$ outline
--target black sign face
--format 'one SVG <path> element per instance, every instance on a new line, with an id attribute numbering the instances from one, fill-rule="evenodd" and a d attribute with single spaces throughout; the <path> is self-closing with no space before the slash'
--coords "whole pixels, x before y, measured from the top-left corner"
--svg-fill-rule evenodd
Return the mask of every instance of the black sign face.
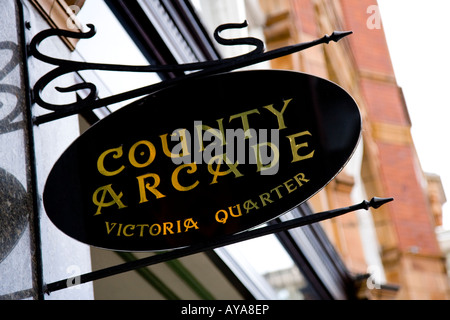
<path id="1" fill-rule="evenodd" d="M 55 164 L 48 178 L 44 192 L 44 203 L 47 214 L 56 226 L 68 235 L 86 244 L 114 250 L 148 251 L 178 248 L 243 231 L 268 221 L 298 206 L 319 191 L 339 173 L 352 155 L 360 137 L 361 121 L 359 110 L 352 97 L 341 88 L 329 81 L 302 73 L 270 70 L 227 73 L 191 81 L 156 93 L 115 112 L 92 127 L 72 144 Z"/>

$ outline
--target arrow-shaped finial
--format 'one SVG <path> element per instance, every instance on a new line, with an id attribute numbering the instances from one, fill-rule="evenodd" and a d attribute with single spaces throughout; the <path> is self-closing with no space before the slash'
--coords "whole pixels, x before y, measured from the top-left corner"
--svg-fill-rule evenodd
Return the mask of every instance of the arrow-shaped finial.
<path id="1" fill-rule="evenodd" d="M 394 198 L 381 198 L 375 197 L 371 199 L 369 203 L 369 206 L 375 209 L 379 208 L 380 207 L 385 204 L 394 200 Z"/>
<path id="2" fill-rule="evenodd" d="M 353 33 L 353 31 L 334 31 L 331 35 L 327 35 L 325 36 L 327 45 L 330 41 L 338 42 L 343 38 Z"/>

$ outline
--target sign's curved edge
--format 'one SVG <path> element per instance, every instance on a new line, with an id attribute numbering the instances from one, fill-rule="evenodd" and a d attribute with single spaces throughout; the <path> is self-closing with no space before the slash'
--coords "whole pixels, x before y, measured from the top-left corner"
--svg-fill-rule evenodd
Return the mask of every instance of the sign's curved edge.
<path id="1" fill-rule="evenodd" d="M 359 115 L 359 134 L 356 142 L 349 156 L 345 162 L 341 167 L 322 187 L 311 194 L 301 202 L 282 212 L 271 218 L 256 225 L 257 226 L 266 222 L 274 219 L 283 215 L 309 200 L 330 183 L 346 167 L 356 151 L 362 139 L 362 118 L 360 112 Z M 353 102 L 359 112 L 359 108 L 354 98 L 343 88 L 337 84 L 327 79 L 301 72 L 298 72 L 290 70 L 250 70 L 246 71 L 237 71 L 232 73 L 265 73 L 269 72 L 274 73 L 282 73 L 301 74 L 309 77 L 313 77 L 333 85 L 346 94 Z M 126 112 L 127 106 L 125 106 L 95 124 L 91 127 L 82 135 L 70 144 L 58 159 L 48 174 L 47 178 L 50 176 L 53 169 L 63 156 L 73 145 L 77 143 L 78 139 L 89 132 L 96 130 L 100 123 L 111 117 L 118 117 L 121 113 Z M 95 247 L 120 251 L 134 251 L 138 252 L 161 251 L 168 249 L 148 249 L 136 250 L 132 248 L 107 248 L 100 246 L 78 239 L 75 240 Z M 158 95 L 159 92 L 172 89 L 175 87 L 169 87 L 171 88 L 161 90 L 150 96 Z M 149 97 L 145 97 L 131 104 L 134 104 L 142 102 Z M 181 246 L 167 248 L 170 249 L 179 249 L 187 246 L 179 245 Z M 227 74 L 210 76 L 215 78 Z M 45 197 L 46 187 L 47 181 L 44 187 L 44 199 Z M 56 225 L 61 231 L 70 236 L 66 231 L 62 230 Z M 235 233 L 243 232 L 249 229 L 244 229 Z M 47 214 L 52 222 L 51 216 Z M 199 79 L 203 80 L 204 78 Z"/>

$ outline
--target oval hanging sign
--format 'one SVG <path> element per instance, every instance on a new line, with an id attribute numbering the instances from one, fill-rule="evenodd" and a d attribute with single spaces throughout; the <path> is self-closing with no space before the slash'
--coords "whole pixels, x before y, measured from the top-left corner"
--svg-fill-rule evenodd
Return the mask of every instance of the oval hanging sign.
<path id="1" fill-rule="evenodd" d="M 149 251 L 182 247 L 243 231 L 268 221 L 294 208 L 308 199 L 324 187 L 340 172 L 355 150 L 361 133 L 361 119 L 358 107 L 351 96 L 334 83 L 311 75 L 288 71 L 267 70 L 235 72 L 202 78 L 160 91 L 119 110 L 94 125 L 71 145 L 55 164 L 47 180 L 43 196 L 46 212 L 54 224 L 68 235 L 86 244 L 114 250 Z"/>

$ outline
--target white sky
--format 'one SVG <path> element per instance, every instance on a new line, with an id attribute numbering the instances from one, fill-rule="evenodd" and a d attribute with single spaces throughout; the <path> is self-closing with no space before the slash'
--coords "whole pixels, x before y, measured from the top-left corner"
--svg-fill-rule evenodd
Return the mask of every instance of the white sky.
<path id="1" fill-rule="evenodd" d="M 450 111 L 450 103 L 448 94 L 450 90 L 450 45 L 447 39 L 450 8 L 450 0 L 378 0 L 379 6 L 384 27 L 398 84 L 403 89 L 412 124 L 412 134 L 423 171 L 440 174 L 447 196 L 450 202 L 450 125 L 449 121 Z M 450 207 L 447 203 L 444 207 L 444 227 L 450 229 Z"/>

